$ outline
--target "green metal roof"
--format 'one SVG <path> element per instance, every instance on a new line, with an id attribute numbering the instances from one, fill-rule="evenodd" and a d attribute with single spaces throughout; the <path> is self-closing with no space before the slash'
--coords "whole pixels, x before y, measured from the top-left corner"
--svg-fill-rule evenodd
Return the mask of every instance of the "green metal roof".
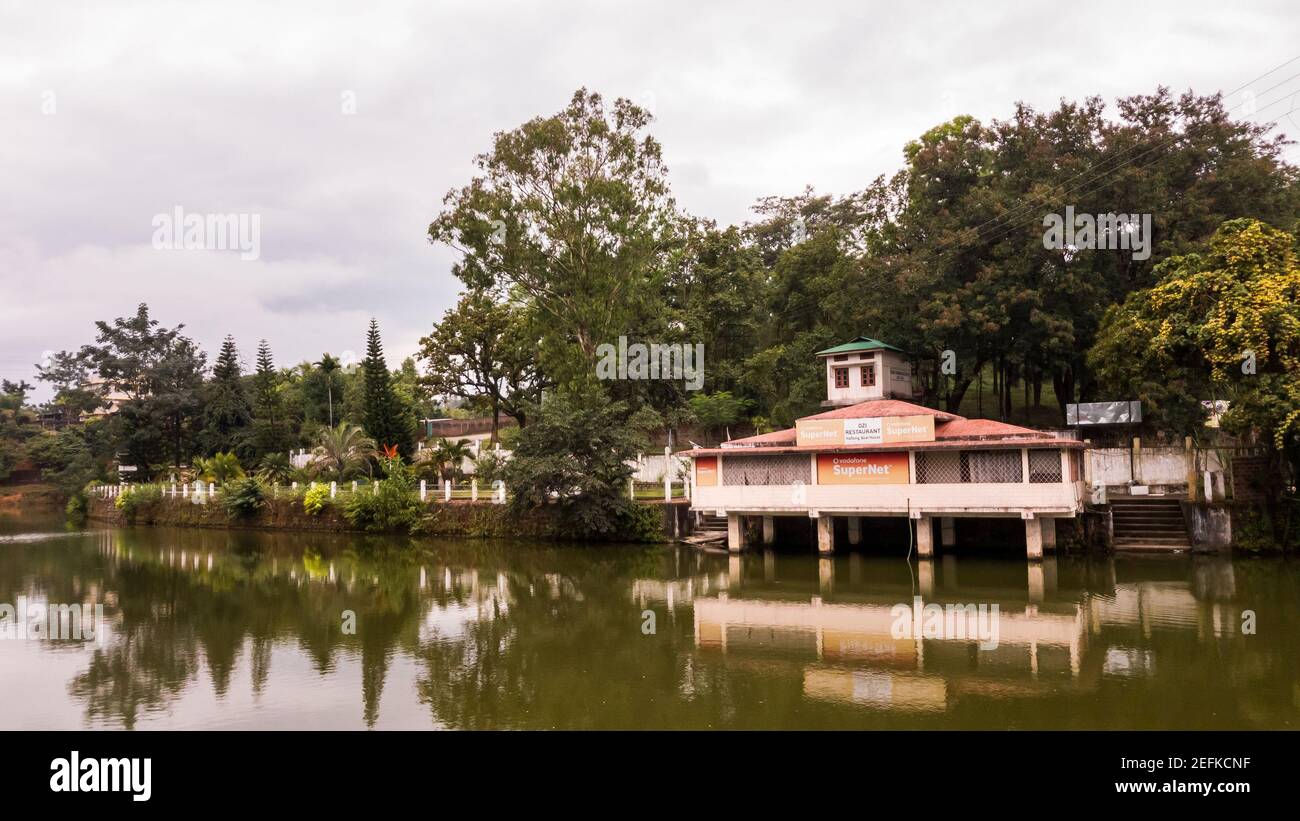
<path id="1" fill-rule="evenodd" d="M 901 349 L 869 337 L 860 336 L 851 341 L 819 352 L 817 356 L 837 354 L 859 351 L 879 350 L 881 349 L 904 353 Z"/>

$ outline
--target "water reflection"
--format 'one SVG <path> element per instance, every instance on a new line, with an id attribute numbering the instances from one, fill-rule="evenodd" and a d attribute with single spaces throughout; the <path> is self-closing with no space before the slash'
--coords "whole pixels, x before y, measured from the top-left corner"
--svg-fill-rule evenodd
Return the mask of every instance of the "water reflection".
<path id="1" fill-rule="evenodd" d="M 1300 576 L 1294 563 L 1203 558 L 1049 558 L 1041 563 L 948 556 L 921 562 L 851 553 L 830 558 L 770 551 L 731 556 L 661 548 L 553 546 L 492 542 L 431 542 L 219 531 L 111 530 L 71 533 L 29 529 L 0 536 L 0 603 L 27 597 L 104 604 L 110 627 L 102 646 L 51 642 L 0 642 L 0 727 L 319 727 L 584 728 L 627 727 L 1295 727 L 1300 709 L 1297 665 Z M 918 596 L 930 604 L 998 604 L 998 646 L 982 647 L 976 638 L 895 638 L 891 609 Z M 1256 612 L 1258 634 L 1242 634 L 1244 611 Z M 656 615 L 654 633 L 642 632 L 646 609 Z"/>

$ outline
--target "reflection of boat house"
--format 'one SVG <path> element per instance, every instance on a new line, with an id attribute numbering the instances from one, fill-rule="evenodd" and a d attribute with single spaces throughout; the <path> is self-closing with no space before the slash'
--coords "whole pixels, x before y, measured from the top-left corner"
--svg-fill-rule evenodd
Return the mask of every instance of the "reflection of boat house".
<path id="1" fill-rule="evenodd" d="M 919 556 L 932 556 L 936 523 L 943 546 L 955 545 L 955 518 L 1008 517 L 1024 520 L 1028 557 L 1036 559 L 1055 545 L 1055 519 L 1074 517 L 1082 508 L 1081 442 L 992 420 L 970 419 L 888 397 L 903 393 L 900 387 L 888 388 L 882 377 L 906 374 L 898 353 L 882 343 L 861 339 L 825 352 L 828 405 L 844 405 L 797 421 L 794 428 L 726 442 L 720 447 L 685 451 L 693 460 L 693 509 L 727 517 L 729 548 L 739 551 L 746 542 L 746 517 L 762 517 L 764 542 L 774 540 L 774 516 L 801 517 L 815 520 L 819 550 L 834 551 L 834 518 L 846 518 L 850 543 L 860 542 L 862 516 L 909 517 L 917 522 L 916 545 Z M 868 394 L 877 397 L 845 405 Z"/>

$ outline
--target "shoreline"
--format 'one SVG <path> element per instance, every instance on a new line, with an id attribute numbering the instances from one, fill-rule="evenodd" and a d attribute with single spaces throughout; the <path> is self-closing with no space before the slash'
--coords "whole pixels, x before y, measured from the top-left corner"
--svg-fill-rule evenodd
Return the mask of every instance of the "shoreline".
<path id="1" fill-rule="evenodd" d="M 263 508 L 247 519 L 231 519 L 220 502 L 197 503 L 185 498 L 166 498 L 151 503 L 130 520 L 114 503 L 114 499 L 88 496 L 87 520 L 119 526 L 148 526 L 281 532 L 377 534 L 381 532 L 355 527 L 345 519 L 338 507 L 331 504 L 314 517 L 303 510 L 301 498 L 268 498 Z M 517 514 L 504 505 L 490 501 L 427 501 L 426 514 L 420 535 L 489 538 L 520 538 L 540 540 L 572 540 L 572 534 L 565 532 L 545 516 L 534 514 Z M 688 500 L 649 502 L 663 508 L 664 542 L 673 541 L 673 519 L 675 514 L 680 526 L 687 520 Z M 625 542 L 630 540 L 625 536 L 608 541 Z"/>

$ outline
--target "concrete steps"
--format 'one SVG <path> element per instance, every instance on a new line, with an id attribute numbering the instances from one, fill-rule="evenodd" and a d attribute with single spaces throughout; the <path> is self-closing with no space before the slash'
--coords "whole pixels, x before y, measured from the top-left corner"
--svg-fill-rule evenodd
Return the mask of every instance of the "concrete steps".
<path id="1" fill-rule="evenodd" d="M 1180 497 L 1111 496 L 1110 501 L 1113 517 L 1114 545 L 1117 550 L 1173 551 L 1190 549 L 1180 503 Z"/>
<path id="2" fill-rule="evenodd" d="M 725 541 L 727 537 L 728 527 L 726 518 L 710 514 L 702 515 L 693 531 L 691 541 L 709 541 L 720 540 Z"/>

